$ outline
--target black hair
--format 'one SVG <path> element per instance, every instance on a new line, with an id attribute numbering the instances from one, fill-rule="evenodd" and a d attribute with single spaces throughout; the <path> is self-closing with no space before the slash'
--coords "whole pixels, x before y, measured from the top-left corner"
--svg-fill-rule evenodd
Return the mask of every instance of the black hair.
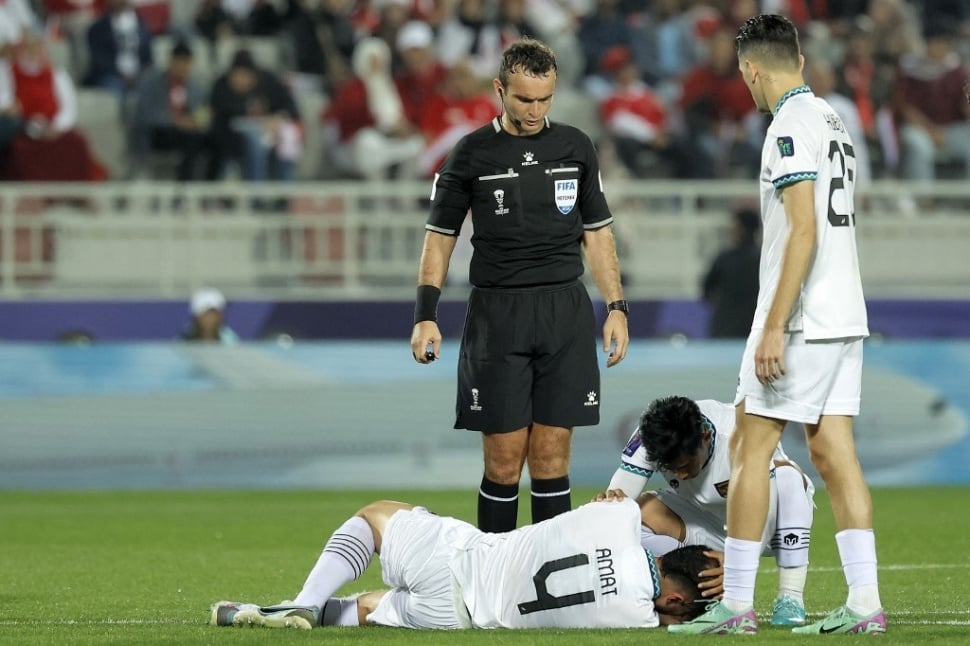
<path id="1" fill-rule="evenodd" d="M 946 17 L 939 16 L 927 20 L 923 28 L 923 36 L 925 40 L 936 39 L 941 39 L 951 41 L 955 39 L 956 35 L 956 28 L 951 20 L 947 20 Z"/>
<path id="2" fill-rule="evenodd" d="M 193 52 L 189 44 L 183 40 L 179 40 L 173 47 L 171 51 L 171 58 L 193 58 Z"/>
<path id="3" fill-rule="evenodd" d="M 762 14 L 750 18 L 741 26 L 736 37 L 736 49 L 739 57 L 747 56 L 778 67 L 790 67 L 798 70 L 799 64 L 800 48 L 797 28 L 787 17 L 774 14 Z"/>
<path id="4" fill-rule="evenodd" d="M 682 396 L 670 396 L 654 400 L 641 415 L 638 430 L 642 444 L 647 454 L 647 458 L 662 470 L 669 470 L 686 456 L 692 456 L 700 449 L 703 441 L 702 415 L 698 406 L 693 400 Z"/>
<path id="5" fill-rule="evenodd" d="M 705 551 L 710 551 L 710 547 L 702 546 L 687 546 L 673 550 L 662 557 L 661 568 L 663 577 L 670 580 L 685 591 L 693 592 L 694 596 L 684 600 L 690 606 L 685 618 L 689 620 L 695 618 L 704 612 L 705 604 L 696 602 L 702 599 L 699 584 L 704 580 L 699 575 L 700 571 L 717 568 L 719 564 L 717 560 L 704 554 Z"/>
<path id="6" fill-rule="evenodd" d="M 538 40 L 530 38 L 522 38 L 511 45 L 504 51 L 500 67 L 498 77 L 503 87 L 507 87 L 509 76 L 517 71 L 532 76 L 538 77 L 557 72 L 557 64 L 555 54 L 549 46 Z"/>
<path id="7" fill-rule="evenodd" d="M 756 239 L 761 229 L 761 219 L 760 215 L 756 210 L 749 208 L 742 208 L 734 213 L 734 218 L 740 226 L 744 235 L 744 242 L 753 243 Z"/>

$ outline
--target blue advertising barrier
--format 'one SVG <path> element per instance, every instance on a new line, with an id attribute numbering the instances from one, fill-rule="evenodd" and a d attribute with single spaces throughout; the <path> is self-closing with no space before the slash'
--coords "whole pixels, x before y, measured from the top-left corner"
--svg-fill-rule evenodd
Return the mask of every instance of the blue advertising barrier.
<path id="1" fill-rule="evenodd" d="M 183 300 L 26 300 L 22 301 L 0 301 L 0 340 L 25 342 L 54 341 L 63 336 L 81 333 L 100 341 L 162 341 L 177 338 L 189 320 L 188 304 Z M 272 338 L 282 333 L 298 339 L 377 339 L 400 340 L 409 338 L 413 319 L 413 301 L 295 301 L 237 300 L 230 298 L 226 316 L 228 324 L 245 340 Z M 970 338 L 970 300 L 871 299 L 867 302 L 870 330 L 879 335 L 893 339 Z M 707 337 L 710 309 L 704 302 L 694 299 L 632 300 L 631 307 L 630 333 L 633 338 L 655 338 L 681 334 L 694 339 Z M 446 337 L 459 335 L 463 325 L 466 304 L 464 300 L 452 300 L 447 288 L 439 310 L 440 328 Z"/>
<path id="2" fill-rule="evenodd" d="M 0 489 L 260 488 L 477 487 L 481 472 L 480 437 L 475 433 L 453 430 L 456 342 L 447 339 L 440 360 L 425 367 L 413 362 L 406 341 L 247 343 L 233 347 L 175 343 L 67 345 L 45 344 L 0 344 Z M 929 341 L 921 342 L 869 342 L 866 347 L 862 413 L 856 423 L 857 444 L 867 476 L 873 485 L 970 483 L 970 341 Z M 742 343 L 634 341 L 624 363 L 603 372 L 600 425 L 575 431 L 572 477 L 575 485 L 605 486 L 618 463 L 618 452 L 635 426 L 638 413 L 655 397 L 672 394 L 732 401 Z M 810 467 L 800 429 L 788 429 L 783 440 L 788 453 L 805 467 Z"/>

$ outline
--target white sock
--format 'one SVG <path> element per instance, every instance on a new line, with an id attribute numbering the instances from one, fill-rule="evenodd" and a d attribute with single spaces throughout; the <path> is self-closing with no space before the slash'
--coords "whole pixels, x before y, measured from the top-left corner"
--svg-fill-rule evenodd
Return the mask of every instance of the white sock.
<path id="1" fill-rule="evenodd" d="M 845 577 L 848 585 L 848 598 L 846 604 L 854 613 L 866 616 L 875 612 L 882 607 L 878 589 L 877 562 L 873 529 L 849 529 L 836 533 L 836 539 Z"/>
<path id="2" fill-rule="evenodd" d="M 793 467 L 783 466 L 775 469 L 775 484 L 777 493 L 776 512 L 776 530 L 770 542 L 780 571 L 778 598 L 787 594 L 802 602 L 809 558 L 809 548 L 814 512 L 812 500 L 805 488 L 805 482 L 800 471 Z"/>
<path id="3" fill-rule="evenodd" d="M 728 609 L 738 613 L 743 612 L 753 607 L 755 584 L 762 547 L 760 542 L 739 539 L 728 537 L 725 541 L 724 588 L 723 603 Z"/>
<path id="4" fill-rule="evenodd" d="M 786 595 L 795 599 L 804 605 L 804 601 L 803 597 L 805 584 L 807 576 L 807 565 L 793 567 L 779 567 L 779 585 L 777 599 Z"/>
<path id="5" fill-rule="evenodd" d="M 360 577 L 368 565 L 375 549 L 373 533 L 367 521 L 362 518 L 355 516 L 346 521 L 329 539 L 315 565 L 309 574 L 302 589 L 293 601 L 294 605 L 309 606 L 323 606 L 343 585 Z"/>
<path id="6" fill-rule="evenodd" d="M 332 598 L 323 604 L 321 611 L 321 626 L 359 626 L 359 622 L 357 602 L 357 596 L 345 598 Z"/>
<path id="7" fill-rule="evenodd" d="M 674 550 L 684 546 L 682 542 L 670 536 L 655 534 L 652 529 L 644 525 L 641 525 L 641 544 L 644 549 L 648 549 L 656 556 L 662 556 Z"/>

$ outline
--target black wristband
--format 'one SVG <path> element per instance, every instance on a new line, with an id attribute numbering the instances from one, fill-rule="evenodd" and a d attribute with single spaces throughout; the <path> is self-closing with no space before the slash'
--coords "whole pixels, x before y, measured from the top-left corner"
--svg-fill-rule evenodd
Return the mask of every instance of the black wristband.
<path id="1" fill-rule="evenodd" d="M 629 306 L 627 300 L 619 300 L 611 302 L 607 306 L 608 312 L 616 311 L 620 311 L 629 317 Z"/>
<path id="2" fill-rule="evenodd" d="M 437 309 L 441 291 L 437 286 L 425 284 L 417 286 L 417 293 L 414 314 L 414 324 L 423 321 L 437 321 Z"/>

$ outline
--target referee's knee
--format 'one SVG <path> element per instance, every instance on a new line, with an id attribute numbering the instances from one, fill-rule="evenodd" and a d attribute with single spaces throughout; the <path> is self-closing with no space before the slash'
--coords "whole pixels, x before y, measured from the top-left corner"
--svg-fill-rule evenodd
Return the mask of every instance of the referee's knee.
<path id="1" fill-rule="evenodd" d="M 529 459 L 529 468 L 530 476 L 534 479 L 552 479 L 567 476 L 569 469 L 569 455 L 541 455 L 537 456 L 530 454 Z"/>
<path id="2" fill-rule="evenodd" d="M 485 477 L 496 484 L 509 485 L 517 484 L 520 480 L 522 467 L 520 463 L 516 460 L 502 461 L 493 460 L 485 466 Z"/>

